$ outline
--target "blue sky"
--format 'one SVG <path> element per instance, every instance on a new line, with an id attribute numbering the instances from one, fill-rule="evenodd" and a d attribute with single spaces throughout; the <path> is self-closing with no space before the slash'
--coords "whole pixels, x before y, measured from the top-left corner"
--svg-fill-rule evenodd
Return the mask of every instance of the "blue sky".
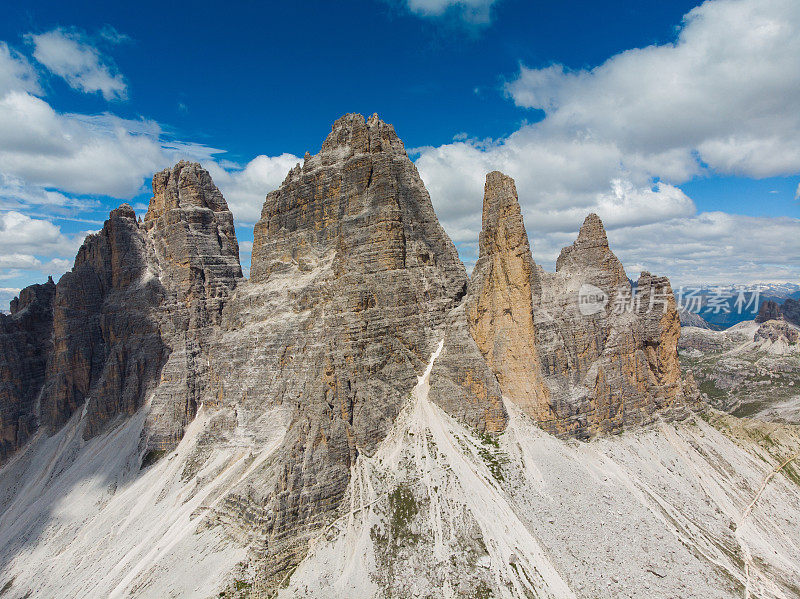
<path id="1" fill-rule="evenodd" d="M 301 3 L 229 2 L 222 11 L 214 3 L 154 3 L 34 2 L 6 7 L 0 27 L 0 308 L 19 287 L 66 271 L 85 232 L 98 229 L 108 210 L 127 200 L 141 213 L 149 198 L 149 175 L 183 157 L 201 161 L 210 171 L 234 210 L 246 265 L 253 223 L 266 196 L 305 151 L 317 152 L 334 119 L 346 112 L 376 113 L 395 125 L 430 191 L 437 213 L 468 264 L 475 258 L 484 174 L 495 167 L 515 176 L 536 260 L 551 269 L 560 247 L 570 242 L 586 213 L 596 210 L 606 223 L 612 244 L 633 277 L 642 268 L 672 276 L 676 283 L 709 282 L 800 281 L 800 143 L 800 5 L 793 0 L 712 0 L 708 2 L 526 2 L 519 0 L 387 0 Z"/>

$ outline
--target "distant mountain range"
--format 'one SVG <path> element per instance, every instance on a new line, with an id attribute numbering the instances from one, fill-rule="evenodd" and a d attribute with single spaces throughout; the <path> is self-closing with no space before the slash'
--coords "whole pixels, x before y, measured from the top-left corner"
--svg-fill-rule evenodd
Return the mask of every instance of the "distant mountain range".
<path id="1" fill-rule="evenodd" d="M 787 299 L 800 299 L 800 284 L 790 283 L 760 283 L 745 286 L 729 285 L 710 285 L 675 287 L 675 294 L 682 325 L 722 330 L 744 321 L 754 320 L 762 304 L 770 300 L 782 305 Z"/>

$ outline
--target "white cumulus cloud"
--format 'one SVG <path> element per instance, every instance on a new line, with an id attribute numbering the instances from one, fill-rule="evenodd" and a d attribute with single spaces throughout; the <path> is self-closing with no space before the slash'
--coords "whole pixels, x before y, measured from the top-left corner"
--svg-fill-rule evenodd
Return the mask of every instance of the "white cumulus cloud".
<path id="1" fill-rule="evenodd" d="M 255 223 L 260 217 L 266 194 L 280 186 L 287 174 L 301 159 L 291 154 L 285 153 L 274 157 L 263 155 L 258 156 L 252 160 L 243 168 L 239 168 L 235 165 L 225 165 L 227 168 L 214 161 L 206 161 L 202 164 L 209 172 L 224 196 L 237 221 L 241 223 Z"/>
<path id="2" fill-rule="evenodd" d="M 534 69 L 523 66 L 505 90 L 518 106 L 544 111 L 542 120 L 524 124 L 508 137 L 493 140 L 457 139 L 443 146 L 419 148 L 416 162 L 444 226 L 469 264 L 476 256 L 485 172 L 498 169 L 514 177 L 536 257 L 550 269 L 561 246 L 571 242 L 586 213 L 595 212 L 603 218 L 621 255 L 633 265 L 652 264 L 653 270 L 681 278 L 700 273 L 710 278 L 741 277 L 769 273 L 791 279 L 800 279 L 800 266 L 785 267 L 800 244 L 800 222 L 796 219 L 758 219 L 721 213 L 698 213 L 694 203 L 677 186 L 698 176 L 717 173 L 755 177 L 790 175 L 800 172 L 800 38 L 800 4 L 794 0 L 709 0 L 688 13 L 673 43 L 626 50 L 590 70 L 571 71 L 558 64 Z M 761 243 L 744 243 L 742 232 L 756 229 Z"/>

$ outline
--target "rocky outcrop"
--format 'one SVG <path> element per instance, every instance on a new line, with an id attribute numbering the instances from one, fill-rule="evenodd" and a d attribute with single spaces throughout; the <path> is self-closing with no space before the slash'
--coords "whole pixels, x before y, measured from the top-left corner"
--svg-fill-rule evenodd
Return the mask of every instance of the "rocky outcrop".
<path id="1" fill-rule="evenodd" d="M 533 417 L 543 429 L 558 435 L 583 438 L 650 420 L 670 407 L 684 405 L 691 386 L 681 381 L 675 350 L 680 324 L 668 280 L 642 273 L 635 295 L 621 265 L 609 248 L 601 221 L 592 214 L 574 244 L 562 252 L 555 273 L 545 273 L 533 262 L 513 180 L 495 171 L 487 179 L 479 260 L 470 282 L 454 247 L 436 219 L 429 195 L 393 127 L 377 118 L 351 114 L 337 120 L 319 152 L 292 169 L 281 186 L 268 195 L 255 230 L 250 281 L 242 278 L 232 214 L 208 173 L 197 164 L 182 162 L 153 176 L 153 198 L 142 223 L 127 205 L 114 211 L 100 232 L 87 238 L 71 270 L 56 284 L 23 292 L 11 316 L 0 319 L 0 344 L 11 349 L 0 358 L 3 453 L 15 451 L 41 422 L 50 433 L 70 421 L 87 439 L 137 411 L 134 459 L 125 458 L 126 469 L 146 454 L 143 467 L 177 445 L 192 420 L 197 424 L 181 449 L 185 467 L 180 479 L 228 477 L 225 489 L 201 502 L 203 516 L 248 546 L 264 588 L 273 589 L 302 557 L 339 507 L 359 456 L 368 463 L 393 426 L 435 349 L 442 348 L 430 372 L 427 398 L 487 443 L 508 424 L 503 395 Z M 224 448 L 225 458 L 207 457 Z"/>
<path id="2" fill-rule="evenodd" d="M 181 161 L 172 167 L 155 174 L 152 182 L 153 196 L 141 227 L 147 238 L 152 272 L 157 273 L 164 295 L 159 310 L 159 326 L 171 350 L 169 359 L 164 366 L 159 386 L 155 391 L 148 417 L 149 447 L 159 451 L 171 448 L 179 441 L 185 428 L 194 417 L 208 383 L 209 347 L 222 322 L 222 310 L 231 293 L 242 279 L 238 245 L 231 213 L 224 198 L 207 171 L 198 164 Z"/>
<path id="3" fill-rule="evenodd" d="M 479 258 L 473 271 L 467 305 L 468 320 L 472 336 L 495 374 L 504 393 L 538 421 L 549 419 L 549 391 L 542 381 L 533 320 L 533 296 L 541 293 L 541 283 L 531 253 L 521 213 L 514 181 L 496 170 L 487 175 L 483 208 L 483 227 L 480 235 Z"/>
<path id="4" fill-rule="evenodd" d="M 58 282 L 53 303 L 53 349 L 49 359 L 41 406 L 41 422 L 52 430 L 59 428 L 86 402 L 86 437 L 99 431 L 106 422 L 116 416 L 132 414 L 141 406 L 146 392 L 156 382 L 160 368 L 168 351 L 161 338 L 154 311 L 162 299 L 160 284 L 148 277 L 146 240 L 138 226 L 134 212 L 128 205 L 113 210 L 100 233 L 88 236 L 79 251 L 73 269 Z"/>
<path id="5" fill-rule="evenodd" d="M 797 344 L 800 340 L 800 334 L 797 328 L 784 321 L 770 320 L 762 324 L 756 331 L 754 335 L 754 341 L 766 341 L 777 342 L 782 340 L 788 344 Z"/>
<path id="6" fill-rule="evenodd" d="M 602 222 L 594 213 L 586 219 L 575 242 L 561 251 L 554 274 L 545 272 L 533 263 L 512 180 L 499 173 L 491 173 L 487 178 L 480 256 L 470 286 L 470 331 L 498 377 L 504 395 L 517 403 L 547 431 L 560 436 L 588 437 L 651 421 L 658 411 L 696 401 L 692 384 L 683 385 L 677 353 L 680 323 L 669 280 L 642 272 L 635 294 L 622 265 L 610 249 Z"/>
<path id="7" fill-rule="evenodd" d="M 15 450 L 40 424 L 52 432 L 64 425 L 80 408 L 84 418 L 83 434 L 87 439 L 101 431 L 111 420 L 133 414 L 153 391 L 147 433 L 149 446 L 163 449 L 175 445 L 194 416 L 205 380 L 204 344 L 219 325 L 224 302 L 242 276 L 231 212 L 207 172 L 197 164 L 182 162 L 153 176 L 154 195 L 145 222 L 141 225 L 128 204 L 112 211 L 100 232 L 88 236 L 77 254 L 73 268 L 56 284 L 27 288 L 12 304 L 12 316 L 3 316 L 0 340 L 6 349 L 0 358 L 3 453 Z"/>
<path id="8" fill-rule="evenodd" d="M 760 304 L 759 311 L 755 319 L 755 322 L 760 323 L 766 322 L 772 320 L 777 320 L 781 319 L 781 306 L 773 300 L 768 300 Z"/>
<path id="9" fill-rule="evenodd" d="M 712 329 L 711 325 L 701 316 L 699 314 L 690 311 L 684 306 L 679 305 L 678 309 L 681 326 L 688 327 L 693 327 L 708 330 Z"/>
<path id="10" fill-rule="evenodd" d="M 18 298 L 12 299 L 10 315 L 0 314 L 0 464 L 4 463 L 9 456 L 22 447 L 36 429 L 38 423 L 36 402 L 44 382 L 48 356 L 52 346 L 52 305 L 56 287 L 51 277 L 44 285 L 33 285 L 22 290 Z"/>
<path id="11" fill-rule="evenodd" d="M 790 298 L 785 300 L 783 304 L 779 304 L 773 300 L 769 300 L 762 303 L 759 308 L 759 312 L 755 319 L 756 323 L 764 323 L 773 320 L 783 320 L 796 326 L 800 326 L 800 300 L 795 300 Z"/>
<path id="12" fill-rule="evenodd" d="M 489 433 L 502 430 L 506 421 L 498 386 L 467 331 L 462 304 L 468 276 L 453 246 L 436 219 L 428 193 L 393 128 L 374 115 L 367 120 L 353 113 L 337 120 L 318 154 L 309 156 L 289 173 L 281 187 L 267 196 L 260 221 L 255 226 L 250 285 L 239 290 L 230 306 L 230 344 L 242 328 L 259 329 L 258 354 L 241 356 L 259 370 L 259 387 L 242 392 L 272 405 L 285 402 L 294 407 L 291 425 L 275 468 L 260 475 L 267 483 L 256 491 L 251 487 L 228 498 L 226 508 L 238 521 L 258 513 L 261 544 L 271 571 L 276 573 L 296 562 L 306 551 L 305 541 L 337 507 L 348 482 L 351 467 L 359 453 L 371 454 L 389 430 L 439 340 L 446 339 L 441 361 L 431 377 L 431 397 L 460 420 Z M 235 370 L 220 375 L 226 389 L 236 388 Z"/>

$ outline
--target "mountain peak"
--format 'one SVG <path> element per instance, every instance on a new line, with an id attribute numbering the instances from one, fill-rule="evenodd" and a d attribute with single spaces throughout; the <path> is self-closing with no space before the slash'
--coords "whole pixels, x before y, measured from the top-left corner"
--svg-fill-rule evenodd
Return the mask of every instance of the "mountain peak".
<path id="1" fill-rule="evenodd" d="M 349 149 L 349 155 L 382 152 L 395 152 L 405 154 L 405 150 L 402 142 L 398 137 L 392 125 L 384 122 L 376 112 L 366 120 L 361 113 L 348 113 L 336 120 L 333 125 L 331 132 L 323 143 L 320 154 L 326 154 L 339 152 L 343 149 Z"/>
<path id="2" fill-rule="evenodd" d="M 169 210 L 179 208 L 189 208 L 194 207 L 207 208 L 215 212 L 228 211 L 227 203 L 208 172 L 198 162 L 181 161 L 153 175 L 152 182 L 153 194 L 145 218 L 146 222 L 159 217 Z"/>

